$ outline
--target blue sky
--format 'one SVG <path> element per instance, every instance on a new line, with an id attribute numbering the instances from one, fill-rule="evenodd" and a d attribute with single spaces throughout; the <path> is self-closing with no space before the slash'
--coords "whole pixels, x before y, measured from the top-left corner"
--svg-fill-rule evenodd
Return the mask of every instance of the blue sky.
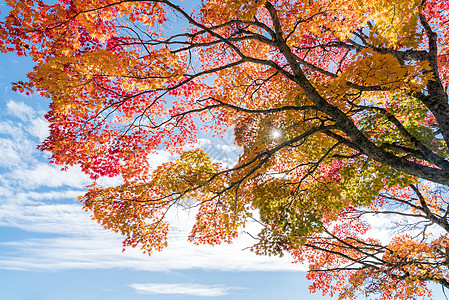
<path id="1" fill-rule="evenodd" d="M 36 95 L 27 96 L 10 91 L 11 82 L 24 79 L 32 65 L 30 60 L 3 53 L 0 57 L 0 284 L 0 299 L 11 300 L 82 300 L 199 299 L 330 299 L 319 294 L 309 295 L 304 266 L 292 264 L 288 257 L 282 258 L 257 257 L 244 248 L 251 245 L 251 239 L 244 234 L 234 244 L 213 247 L 205 246 L 196 247 L 185 241 L 193 215 L 181 210 L 172 213 L 173 226 L 168 249 L 149 257 L 135 249 L 129 249 L 122 254 L 121 237 L 105 230 L 89 219 L 89 215 L 83 211 L 75 198 L 83 193 L 89 181 L 76 167 L 62 173 L 57 166 L 48 164 L 48 153 L 39 152 L 36 147 L 49 132 L 43 116 L 50 102 Z M 232 156 L 235 150 L 227 138 L 210 145 L 203 139 L 203 146 L 220 151 L 223 157 Z M 168 154 L 163 152 L 153 158 L 156 164 L 168 159 Z M 434 299 L 444 299 L 438 287 Z"/>
<path id="2" fill-rule="evenodd" d="M 89 215 L 81 209 L 76 197 L 84 192 L 89 180 L 76 167 L 62 173 L 57 166 L 48 164 L 48 153 L 39 152 L 36 147 L 49 133 L 43 116 L 50 102 L 35 94 L 28 96 L 10 91 L 12 81 L 23 80 L 32 65 L 30 60 L 9 54 L 0 55 L 0 283 L 0 299 L 15 300 L 81 300 L 198 299 L 294 299 L 306 294 L 308 299 L 327 299 L 317 295 L 308 296 L 308 283 L 305 277 L 304 266 L 292 264 L 288 258 L 281 259 L 256 256 L 243 248 L 251 245 L 250 237 L 244 235 L 233 244 L 213 247 L 205 246 L 198 247 L 188 243 L 186 239 L 193 215 L 181 210 L 174 212 L 171 217 L 174 223 L 169 248 L 150 257 L 135 249 L 129 249 L 122 254 L 121 237 L 105 230 L 89 219 Z M 235 150 L 226 138 L 211 146 L 203 139 L 204 147 L 232 155 Z M 154 158 L 156 164 L 169 158 L 165 152 Z"/>

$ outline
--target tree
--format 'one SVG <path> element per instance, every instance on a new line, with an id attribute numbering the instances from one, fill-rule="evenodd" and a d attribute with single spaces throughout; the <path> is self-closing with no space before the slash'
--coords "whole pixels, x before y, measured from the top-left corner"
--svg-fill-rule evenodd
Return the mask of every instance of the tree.
<path id="1" fill-rule="evenodd" d="M 449 236 L 447 188 L 449 184 L 449 106 L 447 92 L 448 80 L 449 1 L 347 0 L 206 0 L 195 10 L 189 11 L 175 0 L 62 0 L 51 6 L 40 0 L 9 1 L 10 13 L 1 24 L 1 49 L 32 57 L 37 65 L 28 75 L 29 81 L 16 83 L 13 88 L 21 92 L 36 91 L 52 100 L 47 118 L 51 134 L 39 148 L 52 153 L 52 162 L 64 166 L 78 165 L 95 180 L 103 176 L 122 176 L 123 184 L 111 187 L 93 184 L 81 199 L 94 218 L 106 228 L 122 233 L 126 238 L 124 246 L 139 246 L 148 253 L 165 248 L 168 223 L 164 218 L 166 211 L 175 205 L 194 202 L 199 211 L 189 239 L 195 244 L 231 242 L 248 220 L 255 219 L 263 226 L 252 249 L 258 254 L 279 255 L 288 252 L 299 262 L 309 262 L 312 289 L 346 298 L 379 293 L 383 299 L 407 299 L 430 296 L 425 284 L 432 281 L 449 288 Z M 200 132 L 211 131 L 218 135 L 234 129 L 235 143 L 244 150 L 235 166 L 228 168 L 210 159 L 202 149 L 186 150 L 185 145 L 195 143 Z M 369 236 L 369 216 L 384 216 L 397 220 L 393 238 L 387 241 Z M 180 157 L 153 170 L 147 157 L 163 148 Z"/>

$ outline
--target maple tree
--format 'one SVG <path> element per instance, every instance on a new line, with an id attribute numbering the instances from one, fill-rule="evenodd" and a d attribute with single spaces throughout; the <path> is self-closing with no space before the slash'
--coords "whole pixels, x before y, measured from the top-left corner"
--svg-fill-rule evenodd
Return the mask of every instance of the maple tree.
<path id="1" fill-rule="evenodd" d="M 449 62 L 449 0 L 414 1 L 390 0 L 205 0 L 194 10 L 187 10 L 182 2 L 163 0 L 62 0 L 53 5 L 40 0 L 6 0 L 11 10 L 2 23 L 0 49 L 31 56 L 36 64 L 25 82 L 16 82 L 13 88 L 21 92 L 36 91 L 52 100 L 47 116 L 50 126 L 50 135 L 39 148 L 52 153 L 51 161 L 64 167 L 78 165 L 95 181 L 102 176 L 122 177 L 122 185 L 109 187 L 94 183 L 81 199 L 94 218 L 105 227 L 125 235 L 124 246 L 139 246 L 148 253 L 165 248 L 169 224 L 164 218 L 168 209 L 183 202 L 199 208 L 189 239 L 195 244 L 232 242 L 248 221 L 257 219 L 262 227 L 252 251 L 265 255 L 290 253 L 296 261 L 310 264 L 311 291 L 321 290 L 342 299 L 378 293 L 382 299 L 407 299 L 431 296 L 426 282 L 436 282 L 449 289 L 449 203 L 447 199 L 449 180 L 449 107 L 447 94 Z M 234 130 L 235 142 L 243 150 L 235 165 L 227 167 L 212 159 L 202 149 L 186 150 L 186 145 L 196 144 L 200 133 L 210 131 L 219 136 L 229 130 Z M 369 232 L 371 219 L 385 215 L 397 222 L 392 239 L 376 238 Z M 156 168 L 149 163 L 148 156 L 164 148 L 179 157 Z"/>

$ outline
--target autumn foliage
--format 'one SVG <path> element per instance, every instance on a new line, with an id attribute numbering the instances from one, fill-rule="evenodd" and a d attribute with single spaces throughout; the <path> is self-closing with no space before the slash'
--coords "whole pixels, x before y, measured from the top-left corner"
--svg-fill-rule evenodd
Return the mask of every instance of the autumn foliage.
<path id="1" fill-rule="evenodd" d="M 447 197 L 449 181 L 449 107 L 447 89 L 449 82 L 449 0 L 206 0 L 199 2 L 160 0 L 63 0 L 51 5 L 39 0 L 6 0 L 11 10 L 0 25 L 0 50 L 33 57 L 35 65 L 26 82 L 16 82 L 13 88 L 20 92 L 37 92 L 53 101 L 47 116 L 51 134 L 39 148 L 52 153 L 51 161 L 63 167 L 79 165 L 95 182 L 81 199 L 94 218 L 106 228 L 122 233 L 126 238 L 124 246 L 138 246 L 150 254 L 165 247 L 169 225 L 164 217 L 169 209 L 179 205 L 198 207 L 197 219 L 189 238 L 195 244 L 232 242 L 248 221 L 257 220 L 262 226 L 252 251 L 264 255 L 290 253 L 297 262 L 309 263 L 311 290 L 336 295 L 341 299 L 376 294 L 382 299 L 408 299 L 431 297 L 426 284 L 431 281 L 449 288 L 449 203 Z M 199 148 L 187 150 L 189 145 L 198 145 L 198 137 L 206 131 L 219 136 L 233 129 L 235 144 L 243 150 L 234 166 L 222 165 Z M 382 238 L 372 233 L 370 225 L 384 218 L 394 221 L 395 226 L 391 236 Z M 159 166 L 152 166 L 148 157 L 162 149 L 172 152 L 174 159 Z M 123 178 L 120 186 L 102 186 L 95 181 L 104 176 Z"/>

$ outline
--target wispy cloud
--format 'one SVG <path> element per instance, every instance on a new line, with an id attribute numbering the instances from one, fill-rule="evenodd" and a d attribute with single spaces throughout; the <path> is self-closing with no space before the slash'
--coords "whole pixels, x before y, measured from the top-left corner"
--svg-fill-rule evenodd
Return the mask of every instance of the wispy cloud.
<path id="1" fill-rule="evenodd" d="M 181 210 L 173 211 L 169 217 L 172 225 L 168 241 L 169 246 L 161 252 L 153 253 L 151 257 L 143 253 L 138 249 L 127 249 L 123 254 L 121 243 L 123 236 L 105 230 L 90 219 L 87 213 L 83 212 L 79 204 L 48 204 L 31 201 L 27 204 L 23 199 L 20 204 L 9 203 L 0 206 L 0 226 L 17 228 L 32 233 L 36 233 L 37 238 L 29 238 L 4 242 L 0 243 L 1 248 L 7 250 L 4 255 L 0 257 L 0 268 L 8 269 L 29 270 L 97 269 L 122 268 L 150 271 L 167 271 L 197 268 L 211 270 L 234 271 L 293 271 L 304 270 L 304 266 L 292 264 L 288 258 L 256 256 L 248 250 L 242 250 L 253 242 L 247 234 L 237 238 L 233 244 L 225 244 L 213 247 L 206 245 L 194 246 L 186 240 L 195 216 Z M 39 237 L 41 233 L 54 235 L 51 237 Z"/>
<path id="2" fill-rule="evenodd" d="M 29 133 L 33 136 L 37 137 L 42 142 L 49 134 L 49 129 L 48 124 L 45 119 L 41 117 L 36 117 L 38 118 L 32 118 L 30 121 L 30 125 L 28 129 Z"/>
<path id="3" fill-rule="evenodd" d="M 17 117 L 24 121 L 25 121 L 29 120 L 27 119 L 33 117 L 36 113 L 32 107 L 25 104 L 26 103 L 20 102 L 15 102 L 17 101 L 9 100 L 6 106 L 8 113 Z"/>
<path id="4" fill-rule="evenodd" d="M 230 290 L 243 289 L 241 288 L 231 287 L 219 285 L 204 285 L 188 283 L 168 284 L 161 284 L 153 283 L 139 284 L 136 283 L 128 285 L 132 288 L 135 289 L 138 293 L 143 294 L 162 294 L 179 295 L 200 296 L 217 297 L 224 296 L 228 295 Z"/>
<path id="5" fill-rule="evenodd" d="M 80 167 L 72 167 L 67 171 L 62 172 L 58 166 L 50 165 L 46 163 L 39 163 L 27 168 L 13 170 L 10 174 L 10 180 L 13 180 L 19 184 L 28 188 L 49 187 L 58 187 L 65 186 L 79 188 L 83 188 L 91 182 L 88 177 L 88 176 L 82 173 Z"/>
<path id="6" fill-rule="evenodd" d="M 129 249 L 122 254 L 122 236 L 105 230 L 90 219 L 89 214 L 83 211 L 75 197 L 84 193 L 84 187 L 91 182 L 78 168 L 70 168 L 68 172 L 61 172 L 57 166 L 48 165 L 45 161 L 48 157 L 35 149 L 36 145 L 44 136 L 46 127 L 41 118 L 41 112 L 37 112 L 22 102 L 8 101 L 6 112 L 0 112 L 4 118 L 0 125 L 0 150 L 4 150 L 0 162 L 0 227 L 6 229 L 17 229 L 27 232 L 20 238 L 14 236 L 0 237 L 0 269 L 41 270 L 125 268 L 136 270 L 165 271 L 197 268 L 228 271 L 301 270 L 303 266 L 291 264 L 288 258 L 267 257 L 257 256 L 245 249 L 254 243 L 250 236 L 243 234 L 230 245 L 226 244 L 214 247 L 206 245 L 195 246 L 186 241 L 195 219 L 194 212 L 181 209 L 171 211 L 168 216 L 172 223 L 168 241 L 169 247 L 162 252 L 156 253 L 149 257 L 138 249 Z M 149 156 L 153 167 L 172 159 L 168 152 L 163 151 Z M 105 184 L 117 184 L 121 178 L 106 179 Z M 207 145 L 207 141 L 201 140 L 201 146 Z M 244 229 L 249 231 L 254 224 Z"/>

